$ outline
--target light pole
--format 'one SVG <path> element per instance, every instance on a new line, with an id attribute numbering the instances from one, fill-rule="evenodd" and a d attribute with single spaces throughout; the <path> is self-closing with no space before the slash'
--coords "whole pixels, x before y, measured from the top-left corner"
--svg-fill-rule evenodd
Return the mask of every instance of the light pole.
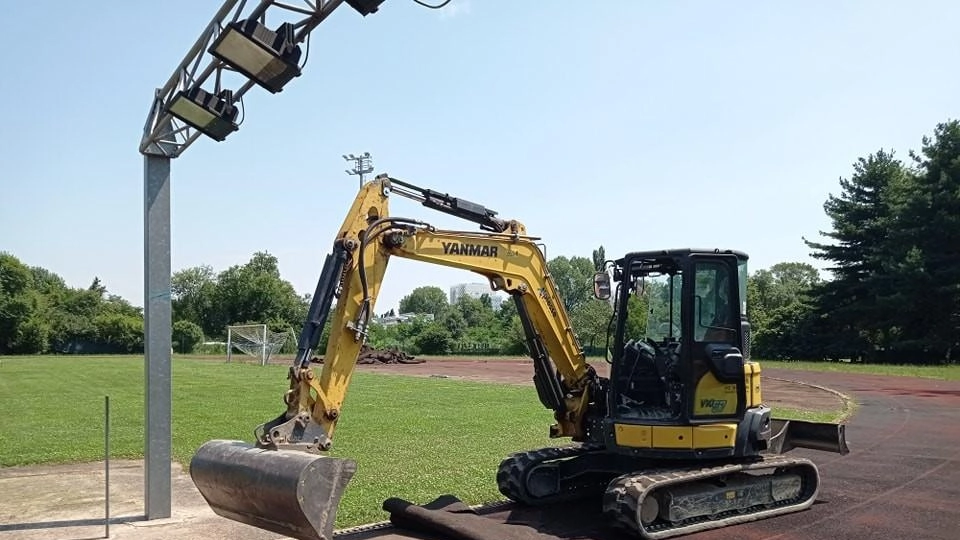
<path id="1" fill-rule="evenodd" d="M 203 135 L 220 142 L 239 129 L 243 96 L 255 86 L 275 94 L 300 74 L 306 60 L 310 32 L 325 20 L 345 0 L 261 0 L 249 3 L 245 0 L 224 0 L 220 8 L 163 86 L 154 91 L 139 147 L 144 159 L 144 308 L 145 388 L 145 513 L 148 520 L 171 517 L 172 397 L 171 357 L 171 278 L 170 175 L 171 162 Z M 376 12 L 382 0 L 346 0 L 347 4 L 363 16 Z"/>
<path id="2" fill-rule="evenodd" d="M 364 180 L 364 174 L 373 172 L 372 157 L 369 152 L 365 152 L 357 157 L 353 154 L 344 155 L 342 156 L 345 161 L 354 161 L 354 168 L 345 170 L 348 175 L 359 175 L 360 185 L 362 187 Z"/>

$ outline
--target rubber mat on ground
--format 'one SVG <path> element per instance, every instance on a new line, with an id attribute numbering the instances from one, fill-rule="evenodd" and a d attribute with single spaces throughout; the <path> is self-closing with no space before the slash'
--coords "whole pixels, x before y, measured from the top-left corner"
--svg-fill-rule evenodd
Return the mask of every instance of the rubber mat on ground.
<path id="1" fill-rule="evenodd" d="M 390 521 L 397 528 L 424 533 L 440 538 L 455 540 L 555 540 L 556 537 L 542 534 L 534 529 L 525 525 L 506 523 L 480 515 L 453 495 L 444 495 L 424 505 L 417 505 L 399 498 L 389 498 L 383 504 L 383 509 L 390 513 Z"/>

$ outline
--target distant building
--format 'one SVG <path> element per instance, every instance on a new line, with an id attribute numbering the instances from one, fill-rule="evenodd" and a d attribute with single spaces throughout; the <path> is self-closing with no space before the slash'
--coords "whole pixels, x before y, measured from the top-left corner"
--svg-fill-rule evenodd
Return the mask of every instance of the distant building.
<path id="1" fill-rule="evenodd" d="M 489 284 L 485 283 L 462 283 L 450 287 L 449 297 L 450 305 L 454 304 L 463 296 L 467 296 L 479 299 L 482 295 L 489 295 L 493 307 L 496 311 L 507 297 L 501 292 L 492 290 Z"/>

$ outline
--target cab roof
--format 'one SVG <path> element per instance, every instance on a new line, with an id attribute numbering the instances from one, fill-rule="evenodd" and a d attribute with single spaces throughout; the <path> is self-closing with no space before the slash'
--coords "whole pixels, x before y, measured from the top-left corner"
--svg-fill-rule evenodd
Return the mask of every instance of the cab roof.
<path id="1" fill-rule="evenodd" d="M 654 250 L 630 252 L 615 262 L 621 266 L 626 260 L 635 259 L 646 259 L 666 257 L 684 257 L 692 255 L 732 254 L 737 256 L 741 260 L 748 260 L 749 256 L 744 252 L 736 250 L 722 249 L 679 248 L 675 249 Z"/>

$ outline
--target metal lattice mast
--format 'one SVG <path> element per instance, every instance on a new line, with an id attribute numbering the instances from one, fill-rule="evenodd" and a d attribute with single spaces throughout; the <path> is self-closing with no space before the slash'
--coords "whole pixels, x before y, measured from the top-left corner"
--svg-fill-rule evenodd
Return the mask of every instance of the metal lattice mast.
<path id="1" fill-rule="evenodd" d="M 218 94 L 224 90 L 224 75 L 237 74 L 236 70 L 209 52 L 210 47 L 221 35 L 226 25 L 248 20 L 257 20 L 265 25 L 269 24 L 268 14 L 290 19 L 295 31 L 293 38 L 295 45 L 304 42 L 311 31 L 342 4 L 343 0 L 312 1 L 308 0 L 292 3 L 269 0 L 262 0 L 245 15 L 246 0 L 226 0 L 164 85 L 156 91 L 144 128 L 144 134 L 140 144 L 140 153 L 176 158 L 202 135 L 201 131 L 170 114 L 168 109 L 179 91 L 200 87 L 208 83 L 212 76 L 211 93 Z M 248 79 L 232 91 L 232 103 L 238 103 L 247 92 L 258 83 Z"/>
<path id="2" fill-rule="evenodd" d="M 354 161 L 354 168 L 345 170 L 348 175 L 358 175 L 361 188 L 364 182 L 364 175 L 373 172 L 372 157 L 369 152 L 365 152 L 358 156 L 351 154 L 342 156 L 345 161 Z"/>

